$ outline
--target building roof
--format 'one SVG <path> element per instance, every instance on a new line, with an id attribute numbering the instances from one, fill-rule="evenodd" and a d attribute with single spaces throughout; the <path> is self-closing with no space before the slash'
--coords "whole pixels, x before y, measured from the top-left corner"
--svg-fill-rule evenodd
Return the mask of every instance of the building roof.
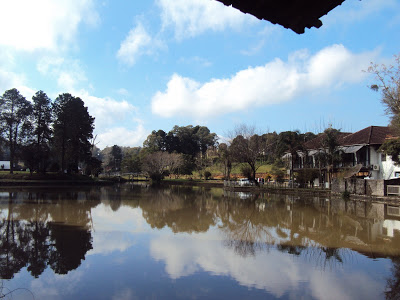
<path id="1" fill-rule="evenodd" d="M 347 135 L 340 139 L 339 143 L 343 146 L 356 145 L 360 145 L 364 144 L 369 145 L 379 145 L 383 144 L 386 138 L 393 136 L 393 133 L 390 127 L 378 126 L 370 126 L 354 133 Z"/>
<path id="2" fill-rule="evenodd" d="M 383 144 L 386 139 L 394 136 L 393 130 L 389 127 L 383 126 L 370 126 L 354 133 L 339 132 L 338 144 L 341 146 L 364 145 L 379 145 Z M 314 149 L 318 149 L 322 148 L 323 139 L 325 138 L 326 134 L 322 133 L 315 138 L 309 141 L 304 144 L 305 149 L 309 150 Z"/>
<path id="3" fill-rule="evenodd" d="M 340 5 L 346 0 L 265 0 L 216 0 L 228 6 L 232 6 L 244 13 L 248 13 L 262 20 L 267 20 L 274 24 L 279 24 L 294 31 L 299 34 L 303 34 L 306 28 L 314 27 L 318 28 L 322 26 L 321 17 L 325 15 L 339 5 Z"/>
<path id="4" fill-rule="evenodd" d="M 308 150 L 313 149 L 318 149 L 323 148 L 323 141 L 326 136 L 326 134 L 325 133 L 321 133 L 315 138 L 308 141 L 304 144 L 304 148 Z M 340 141 L 342 139 L 346 136 L 351 134 L 352 133 L 342 132 L 338 132 L 339 138 Z"/>

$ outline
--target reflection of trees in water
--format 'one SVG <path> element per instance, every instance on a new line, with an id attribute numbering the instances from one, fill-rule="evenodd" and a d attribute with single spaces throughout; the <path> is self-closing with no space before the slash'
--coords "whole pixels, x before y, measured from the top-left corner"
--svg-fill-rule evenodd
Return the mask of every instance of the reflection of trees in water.
<path id="1" fill-rule="evenodd" d="M 59 274 L 67 274 L 69 271 L 77 268 L 85 257 L 86 252 L 92 248 L 92 239 L 91 232 L 82 228 L 54 223 L 48 223 L 51 231 L 50 236 L 50 240 L 53 241 L 49 256 L 48 263 L 55 272 Z"/>
<path id="2" fill-rule="evenodd" d="M 236 253 L 242 256 L 255 255 L 256 251 L 260 251 L 269 247 L 273 242 L 272 232 L 270 227 L 265 223 L 269 223 L 269 220 L 262 220 L 261 215 L 258 210 L 255 201 L 235 199 L 227 198 L 219 202 L 218 209 L 218 214 L 223 224 L 219 226 L 226 238 L 225 239 L 224 245 L 234 249 Z"/>
<path id="3" fill-rule="evenodd" d="M 25 299 L 32 299 L 34 300 L 35 298 L 34 294 L 28 289 L 26 288 L 20 288 L 12 289 L 12 290 L 6 287 L 3 280 L 1 280 L 0 283 L 0 299 L 14 299 L 15 294 L 16 294 L 17 292 L 20 297 L 22 292 L 26 297 L 23 298 Z"/>
<path id="4" fill-rule="evenodd" d="M 209 191 L 202 189 L 197 189 L 181 187 L 166 188 L 160 187 L 150 189 L 141 195 L 139 205 L 143 212 L 143 216 L 147 222 L 151 227 L 160 229 L 167 226 L 174 232 L 205 232 L 212 226 L 216 224 L 213 212 L 208 206 L 211 201 Z"/>
<path id="5" fill-rule="evenodd" d="M 99 203 L 99 198 L 84 191 L 60 194 L 54 193 L 10 193 L 7 209 L 7 218 L 2 219 L 0 225 L 0 278 L 10 279 L 25 266 L 32 276 L 37 277 L 45 270 L 48 265 L 57 273 L 64 274 L 78 267 L 88 250 L 92 249 L 92 238 L 90 230 L 91 219 L 90 210 Z"/>
<path id="6" fill-rule="evenodd" d="M 76 269 L 84 258 L 87 251 L 92 249 L 92 238 L 90 230 L 84 228 L 51 223 L 40 223 L 36 224 L 31 222 L 15 221 L 10 222 L 6 221 L 1 224 L 0 230 L 1 234 L 0 243 L 0 277 L 4 279 L 10 279 L 25 266 L 34 278 L 40 276 L 48 265 L 58 274 L 66 274 L 71 270 Z"/>
<path id="7" fill-rule="evenodd" d="M 177 186 L 172 187 L 146 188 L 137 188 L 132 198 L 138 202 L 145 219 L 153 228 L 163 228 L 167 225 L 174 232 L 204 232 L 216 224 L 225 237 L 224 244 L 242 255 L 254 255 L 258 251 L 266 250 L 273 246 L 281 250 L 295 255 L 306 254 L 314 257 L 318 261 L 321 256 L 321 266 L 326 262 L 333 262 L 342 263 L 344 253 L 338 248 L 349 248 L 364 253 L 370 252 L 372 256 L 378 251 L 397 251 L 395 245 L 383 245 L 382 240 L 375 237 L 377 215 L 383 208 L 368 203 L 328 199 L 315 197 L 305 197 L 271 194 L 258 194 L 247 197 L 233 196 L 226 192 L 217 194 L 211 189 Z M 124 196 L 123 204 L 128 203 Z"/>
<path id="8" fill-rule="evenodd" d="M 326 199 L 290 197 L 279 197 L 275 199 L 269 196 L 264 198 L 264 203 L 258 203 L 262 198 L 255 201 L 249 200 L 244 201 L 237 198 L 227 198 L 218 204 L 218 217 L 222 220 L 221 230 L 225 236 L 224 245 L 234 249 L 239 255 L 255 255 L 257 251 L 268 249 L 274 244 L 279 251 L 298 256 L 302 255 L 324 268 L 328 265 L 333 266 L 337 263 L 341 264 L 346 258 L 350 257 L 352 252 L 341 247 L 362 251 L 373 252 L 368 243 L 372 238 L 366 234 L 371 231 L 366 230 L 372 221 L 367 218 L 361 219 L 345 212 L 332 210 L 329 203 Z M 367 204 L 363 208 L 363 213 L 367 215 L 372 206 Z"/>

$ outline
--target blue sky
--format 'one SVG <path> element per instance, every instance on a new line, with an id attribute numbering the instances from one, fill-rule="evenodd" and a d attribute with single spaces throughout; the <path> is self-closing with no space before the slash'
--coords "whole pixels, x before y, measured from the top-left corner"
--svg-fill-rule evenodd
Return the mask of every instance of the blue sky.
<path id="1" fill-rule="evenodd" d="M 320 132 L 330 124 L 345 131 L 356 131 L 371 125 L 388 125 L 388 120 L 378 94 L 366 88 L 374 79 L 363 71 L 373 62 L 391 64 L 394 54 L 400 53 L 400 0 L 348 0 L 322 18 L 323 26 L 318 29 L 313 28 L 300 35 L 284 28 L 242 13 L 213 0 L 156 0 L 152 1 L 90 0 L 15 0 L 0 2 L 0 93 L 15 86 L 29 100 L 37 90 L 43 90 L 54 100 L 59 93 L 67 92 L 81 97 L 95 121 L 98 146 L 102 148 L 116 144 L 123 146 L 140 146 L 150 131 L 161 129 L 168 131 L 175 125 L 204 125 L 222 137 L 239 124 L 255 125 L 260 132 L 294 130 Z"/>

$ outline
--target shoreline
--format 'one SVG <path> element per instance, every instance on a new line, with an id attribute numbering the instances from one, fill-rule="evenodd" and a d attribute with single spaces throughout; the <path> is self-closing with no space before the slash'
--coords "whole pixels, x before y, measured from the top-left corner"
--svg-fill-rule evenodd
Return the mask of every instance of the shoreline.
<path id="1" fill-rule="evenodd" d="M 267 186 L 245 186 L 225 187 L 223 181 L 215 181 L 211 180 L 207 181 L 185 180 L 162 180 L 159 185 L 194 186 L 209 188 L 220 188 L 232 192 L 268 193 L 275 193 L 289 195 L 304 195 L 324 197 L 342 197 L 342 194 L 333 192 L 330 190 L 306 189 L 298 188 L 283 188 Z M 47 187 L 52 188 L 78 187 L 103 186 L 110 186 L 116 184 L 124 183 L 141 182 L 141 180 L 126 181 L 104 180 L 90 180 L 68 179 L 40 179 L 36 180 L 18 179 L 0 179 L 0 189 L 11 188 L 17 188 L 21 187 L 28 188 L 43 188 Z M 350 194 L 348 200 L 379 202 L 382 203 L 400 205 L 400 197 L 392 196 L 373 196 Z"/>

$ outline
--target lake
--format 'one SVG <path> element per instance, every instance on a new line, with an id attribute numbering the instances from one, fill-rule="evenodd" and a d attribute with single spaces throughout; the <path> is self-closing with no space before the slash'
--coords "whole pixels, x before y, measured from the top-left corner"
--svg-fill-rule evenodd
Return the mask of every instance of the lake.
<path id="1" fill-rule="evenodd" d="M 312 197 L 304 197 L 273 194 L 257 194 L 227 192 L 220 188 L 185 187 L 181 186 L 153 187 L 143 184 L 125 184 L 120 186 L 69 188 L 1 188 L 0 193 L 0 227 L 1 231 L 0 254 L 0 295 L 7 299 L 272 299 L 399 299 L 400 293 L 400 209 L 394 205 Z"/>

